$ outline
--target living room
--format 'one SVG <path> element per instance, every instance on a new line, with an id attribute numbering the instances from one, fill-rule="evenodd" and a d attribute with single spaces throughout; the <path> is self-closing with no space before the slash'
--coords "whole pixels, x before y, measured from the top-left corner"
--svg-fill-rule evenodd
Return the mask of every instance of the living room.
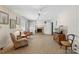
<path id="1" fill-rule="evenodd" d="M 79 23 L 77 22 L 79 22 L 78 18 L 79 12 L 79 6 L 75 5 L 67 5 L 69 6 L 61 5 L 63 6 L 59 5 L 13 5 L 15 6 L 11 5 L 0 5 L 0 13 L 2 16 L 0 16 L 1 17 L 3 16 L 4 17 L 0 20 L 0 52 L 3 53 L 12 53 L 16 54 L 18 53 L 22 54 L 20 53 L 27 54 L 29 53 L 34 54 L 32 53 L 37 54 L 35 53 L 40 54 L 38 53 L 47 54 L 55 54 L 53 53 L 58 54 L 63 54 L 61 53 L 65 54 L 65 50 L 64 48 L 60 48 L 60 46 L 57 42 L 53 40 L 54 35 L 57 31 L 58 34 L 61 30 L 60 29 L 60 27 L 64 28 L 62 29 L 65 36 L 67 36 L 69 34 L 74 34 L 75 36 L 75 38 L 74 43 L 72 47 L 73 49 L 73 53 L 79 53 L 79 51 L 78 47 L 75 46 L 79 46 L 79 42 L 78 38 L 79 27 L 78 28 Z M 21 44 L 23 45 L 22 46 L 26 45 L 24 46 L 26 47 L 22 47 L 15 50 L 14 48 L 20 45 L 20 43 L 16 44 L 14 44 L 10 35 L 10 33 L 14 33 L 15 35 L 16 36 L 17 36 L 21 34 L 23 36 L 20 36 L 26 39 L 24 40 L 19 42 L 25 42 Z M 71 52 L 72 51 L 68 50 L 68 54 L 71 54 Z M 3 19 L 4 19 L 3 21 L 2 19 Z M 5 18 L 6 20 L 5 22 Z M 20 38 L 19 36 L 18 38 Z M 46 49 L 47 48 L 49 49 Z"/>

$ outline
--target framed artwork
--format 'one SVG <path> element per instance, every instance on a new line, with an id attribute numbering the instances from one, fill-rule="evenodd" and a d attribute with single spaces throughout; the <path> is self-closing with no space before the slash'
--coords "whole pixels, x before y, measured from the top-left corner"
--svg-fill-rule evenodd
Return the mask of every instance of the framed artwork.
<path id="1" fill-rule="evenodd" d="M 7 13 L 0 11 L 0 24 L 9 24 L 9 15 Z"/>
<path id="2" fill-rule="evenodd" d="M 20 18 L 18 17 L 16 17 L 16 24 L 19 25 L 20 25 Z"/>
<path id="3" fill-rule="evenodd" d="M 10 27 L 11 29 L 16 28 L 16 20 L 12 19 L 10 19 Z"/>

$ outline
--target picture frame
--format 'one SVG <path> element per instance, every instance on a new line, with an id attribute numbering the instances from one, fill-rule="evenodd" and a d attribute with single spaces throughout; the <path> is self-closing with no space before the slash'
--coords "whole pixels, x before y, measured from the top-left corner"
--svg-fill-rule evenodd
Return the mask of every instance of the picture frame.
<path id="1" fill-rule="evenodd" d="M 9 14 L 6 13 L 2 11 L 0 11 L 0 24 L 9 24 Z"/>
<path id="2" fill-rule="evenodd" d="M 10 19 L 10 29 L 16 28 L 16 20 L 12 19 Z"/>
<path id="3" fill-rule="evenodd" d="M 20 25 L 20 17 L 16 17 L 16 24 L 19 25 Z"/>

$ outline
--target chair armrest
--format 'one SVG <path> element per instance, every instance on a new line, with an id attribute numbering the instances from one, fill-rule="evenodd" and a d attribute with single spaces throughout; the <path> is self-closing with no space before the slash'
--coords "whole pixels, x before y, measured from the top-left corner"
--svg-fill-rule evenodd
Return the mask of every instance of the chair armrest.
<path id="1" fill-rule="evenodd" d="M 19 39 L 17 40 L 18 42 L 21 41 L 26 41 L 28 39 L 24 38 Z"/>

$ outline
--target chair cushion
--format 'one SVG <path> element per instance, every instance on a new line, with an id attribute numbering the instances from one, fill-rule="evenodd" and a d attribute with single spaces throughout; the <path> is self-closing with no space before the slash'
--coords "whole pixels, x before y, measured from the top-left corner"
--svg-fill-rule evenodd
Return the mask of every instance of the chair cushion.
<path id="1" fill-rule="evenodd" d="M 61 41 L 61 44 L 65 46 L 70 46 L 70 42 L 66 41 Z"/>
<path id="2" fill-rule="evenodd" d="M 20 37 L 20 31 L 16 31 L 12 34 L 14 34 L 16 40 L 18 40 Z"/>

